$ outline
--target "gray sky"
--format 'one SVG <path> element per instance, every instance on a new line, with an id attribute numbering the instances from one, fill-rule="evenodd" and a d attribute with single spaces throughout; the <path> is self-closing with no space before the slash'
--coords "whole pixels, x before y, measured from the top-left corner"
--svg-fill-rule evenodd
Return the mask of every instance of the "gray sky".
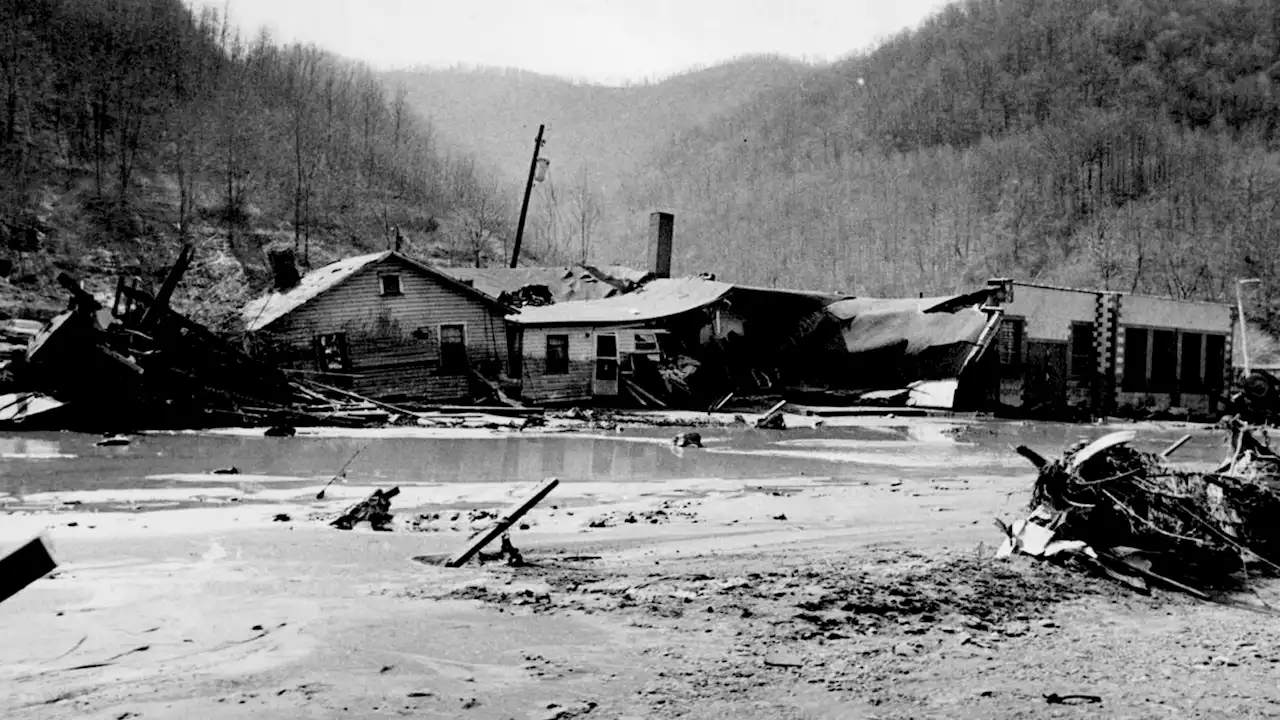
<path id="1" fill-rule="evenodd" d="M 868 47 L 901 29 L 913 26 L 945 4 L 945 0 L 191 0 L 192 4 L 228 8 L 232 20 L 251 35 L 266 26 L 279 42 L 310 42 L 382 69 L 417 65 L 448 66 L 459 64 L 516 67 L 539 72 L 606 83 L 659 78 L 699 65 L 710 65 L 748 53 L 775 53 L 816 61 L 831 60 Z"/>

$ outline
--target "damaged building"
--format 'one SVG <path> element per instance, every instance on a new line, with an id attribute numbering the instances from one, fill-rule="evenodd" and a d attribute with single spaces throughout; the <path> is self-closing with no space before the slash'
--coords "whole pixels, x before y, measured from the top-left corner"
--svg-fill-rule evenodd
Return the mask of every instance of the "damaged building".
<path id="1" fill-rule="evenodd" d="M 1222 390 L 1228 381 L 1234 314 L 1231 305 L 1173 299 L 1122 292 L 1075 289 L 1001 279 L 991 283 L 1004 287 L 1003 314 L 987 396 L 989 408 L 1039 415 L 1083 414 L 1144 414 L 1165 412 L 1210 417 L 1218 415 Z"/>
<path id="2" fill-rule="evenodd" d="M 898 299 L 852 297 L 835 300 L 811 315 L 798 327 L 794 348 L 789 355 L 790 378 L 812 389 L 837 393 L 864 403 L 967 409 L 974 405 L 973 372 L 997 333 L 1002 315 L 998 304 L 993 304 L 993 288 L 972 293 L 941 297 Z"/>
<path id="3" fill-rule="evenodd" d="M 548 305 L 563 302 L 601 299 L 631 292 L 653 277 L 651 273 L 619 265 L 603 266 L 578 264 L 569 266 L 544 266 L 511 268 L 491 267 L 481 268 L 459 267 L 439 267 L 440 271 L 512 307 Z"/>
<path id="4" fill-rule="evenodd" d="M 318 269 L 247 304 L 241 312 L 253 354 L 280 367 L 372 397 L 405 397 L 438 401 L 458 401 L 473 398 L 475 375 L 495 379 L 502 373 L 506 340 L 504 318 L 513 309 L 466 283 L 394 250 L 346 258 Z"/>
<path id="5" fill-rule="evenodd" d="M 705 407 L 728 391 L 777 390 L 788 345 L 802 320 L 841 296 L 735 285 L 703 277 L 670 278 L 673 218 L 667 213 L 653 213 L 650 225 L 650 269 L 637 289 L 600 298 L 524 308 L 508 318 L 510 376 L 527 402 L 554 404 L 580 403 L 621 404 L 648 407 Z"/>

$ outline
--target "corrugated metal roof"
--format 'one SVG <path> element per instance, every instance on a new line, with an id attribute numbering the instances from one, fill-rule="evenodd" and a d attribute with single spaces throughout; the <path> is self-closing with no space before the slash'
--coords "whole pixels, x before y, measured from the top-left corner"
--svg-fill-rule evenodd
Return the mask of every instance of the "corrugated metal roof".
<path id="1" fill-rule="evenodd" d="M 676 315 L 711 304 L 734 288 L 730 284 L 696 278 L 653 279 L 634 292 L 597 300 L 567 302 L 537 307 L 527 307 L 508 319 L 522 325 L 566 325 L 597 324 L 602 325 L 649 321 Z"/>
<path id="2" fill-rule="evenodd" d="M 350 278 L 368 266 L 393 256 L 397 259 L 464 292 L 475 295 L 482 300 L 500 307 L 504 312 L 509 310 L 493 297 L 435 268 L 393 251 L 382 252 L 350 257 L 322 267 L 303 276 L 298 285 L 284 293 L 272 292 L 247 303 L 240 313 L 247 332 L 254 332 L 263 329 L 329 290 Z"/>

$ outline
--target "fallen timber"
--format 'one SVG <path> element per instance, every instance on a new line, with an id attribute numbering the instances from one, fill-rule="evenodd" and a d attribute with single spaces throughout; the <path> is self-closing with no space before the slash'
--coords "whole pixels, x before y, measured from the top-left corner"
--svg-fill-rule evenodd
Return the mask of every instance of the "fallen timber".
<path id="1" fill-rule="evenodd" d="M 1232 449 L 1225 463 L 1210 472 L 1172 466 L 1167 458 L 1188 440 L 1185 436 L 1160 453 L 1141 452 L 1130 445 L 1137 433 L 1119 432 L 1070 447 L 1059 459 L 1049 460 L 1024 445 L 1014 449 L 1037 467 L 1037 477 L 1031 491 L 1030 516 L 1010 524 L 996 521 L 1006 538 L 996 557 L 1020 554 L 1083 566 L 1145 593 L 1153 583 L 1203 599 L 1215 599 L 1215 593 L 1240 587 L 1250 575 L 1280 573 L 1280 526 L 1273 521 L 1280 511 L 1280 456 L 1254 434 L 1252 427 L 1235 417 L 1222 421 Z"/>
<path id="2" fill-rule="evenodd" d="M 465 424 L 497 427 L 505 416 L 541 415 L 542 409 L 521 407 L 407 406 L 370 398 L 311 378 L 289 374 L 248 354 L 244 349 L 170 307 L 168 301 L 191 260 L 191 249 L 185 246 L 155 296 L 122 278 L 117 285 L 115 301 L 109 310 L 65 272 L 57 279 L 70 295 L 70 306 L 31 338 L 24 352 L 8 369 L 15 382 L 5 404 L 19 409 L 0 416 L 0 424 L 20 428 L 68 429 L 95 432 L 240 426 L 288 428 L 312 426 L 369 427 L 399 424 L 454 427 Z"/>

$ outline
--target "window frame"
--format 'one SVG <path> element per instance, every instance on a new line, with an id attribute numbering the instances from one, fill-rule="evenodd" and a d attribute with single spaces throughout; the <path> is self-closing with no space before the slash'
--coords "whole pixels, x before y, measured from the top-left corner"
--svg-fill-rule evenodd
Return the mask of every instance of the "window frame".
<path id="1" fill-rule="evenodd" d="M 1207 385 L 1205 370 L 1207 346 L 1205 333 L 1198 331 L 1179 332 L 1179 386 L 1182 391 L 1193 393 L 1205 392 Z M 1196 374 L 1193 378 L 1187 376 L 1188 359 L 1193 357 L 1196 369 Z M 1196 347 L 1194 353 L 1187 353 L 1188 338 L 1196 337 Z"/>
<path id="2" fill-rule="evenodd" d="M 545 338 L 544 375 L 551 376 L 569 375 L 570 339 L 569 333 L 546 333 Z M 555 339 L 563 342 L 563 355 L 556 358 L 557 363 L 563 363 L 553 366 L 552 346 Z"/>
<path id="3" fill-rule="evenodd" d="M 1120 384 L 1121 392 L 1145 393 L 1150 391 L 1150 368 L 1152 337 L 1151 327 L 1123 325 L 1120 329 L 1124 334 L 1124 369 Z M 1129 336 L 1130 331 L 1143 333 L 1141 362 L 1131 362 L 1134 344 Z"/>
<path id="4" fill-rule="evenodd" d="M 378 274 L 379 290 L 380 297 L 392 297 L 403 296 L 403 284 L 401 279 L 402 275 L 398 272 L 383 272 Z M 395 291 L 388 291 L 387 286 L 387 280 L 392 279 L 395 281 Z"/>
<path id="5" fill-rule="evenodd" d="M 440 372 L 444 374 L 466 374 L 470 365 L 467 350 L 467 323 L 440 323 L 436 326 L 437 336 L 437 344 Z M 459 328 L 461 332 L 461 342 L 457 343 L 461 349 L 461 360 L 457 361 L 460 365 L 455 368 L 449 360 L 445 348 L 445 328 Z M 447 343 L 451 346 L 456 343 Z"/>
<path id="6" fill-rule="evenodd" d="M 1098 376 L 1098 359 L 1095 322 L 1088 322 L 1076 321 L 1071 323 L 1068 353 L 1070 363 L 1068 376 L 1069 380 L 1080 382 L 1092 382 Z M 1087 352 L 1079 352 L 1077 348 L 1077 333 L 1081 330 L 1087 328 L 1088 332 Z M 1083 368 L 1078 361 L 1082 359 L 1086 361 Z"/>
<path id="7" fill-rule="evenodd" d="M 1005 378 L 1019 378 L 1025 365 L 1026 331 L 1026 318 L 1022 316 L 1005 315 L 1001 320 L 1001 325 L 997 330 L 995 340 L 996 346 L 996 354 L 1001 370 L 1001 376 Z M 1009 349 L 1007 360 L 1004 345 L 1005 327 L 1012 328 L 1013 338 L 1013 347 Z"/>
<path id="8" fill-rule="evenodd" d="M 318 333 L 313 338 L 313 347 L 317 369 L 323 373 L 341 373 L 350 372 L 352 368 L 349 339 L 345 330 L 331 333 Z M 326 338 L 331 338 L 336 341 L 333 345 L 337 350 L 339 363 L 337 367 L 330 366 L 325 354 Z"/>

